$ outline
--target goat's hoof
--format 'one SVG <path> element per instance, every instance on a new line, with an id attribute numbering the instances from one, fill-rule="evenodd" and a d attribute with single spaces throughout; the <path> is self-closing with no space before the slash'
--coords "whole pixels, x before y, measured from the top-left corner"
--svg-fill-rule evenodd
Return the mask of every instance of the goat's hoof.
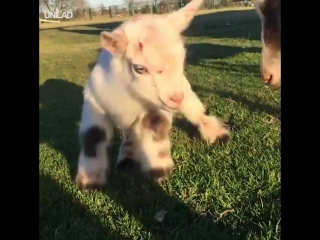
<path id="1" fill-rule="evenodd" d="M 127 172 L 132 171 L 136 171 L 140 169 L 140 165 L 134 160 L 130 158 L 126 158 L 122 160 L 121 160 L 118 162 L 116 167 L 118 170 Z"/>
<path id="2" fill-rule="evenodd" d="M 218 140 L 223 143 L 226 143 L 230 141 L 231 140 L 231 136 L 229 132 L 228 131 L 224 133 L 218 136 L 217 135 L 217 140 Z"/>
<path id="3" fill-rule="evenodd" d="M 228 129 L 223 126 L 223 125 L 216 117 L 203 115 L 200 120 L 199 125 L 199 129 L 203 139 L 209 144 L 213 144 L 218 140 L 222 141 L 224 143 L 228 142 L 231 138 L 231 135 Z"/>
<path id="4" fill-rule="evenodd" d="M 79 189 L 83 191 L 87 191 L 100 190 L 106 183 L 106 174 L 104 173 L 89 173 L 83 172 L 78 174 L 76 178 L 76 184 Z"/>
<path id="5" fill-rule="evenodd" d="M 165 168 L 155 168 L 150 170 L 146 172 L 147 176 L 148 176 L 153 179 L 159 182 L 161 182 L 165 180 L 170 178 L 172 176 L 173 168 L 174 167 L 169 167 Z"/>

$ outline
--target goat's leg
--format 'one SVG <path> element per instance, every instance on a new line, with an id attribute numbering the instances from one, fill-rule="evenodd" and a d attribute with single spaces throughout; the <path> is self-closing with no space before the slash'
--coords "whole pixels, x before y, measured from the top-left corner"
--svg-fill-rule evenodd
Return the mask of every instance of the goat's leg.
<path id="1" fill-rule="evenodd" d="M 143 172 L 155 179 L 160 180 L 171 176 L 174 165 L 171 155 L 171 144 L 169 136 L 172 122 L 172 114 L 164 111 L 151 111 L 142 116 L 131 126 L 130 131 L 127 131 L 120 149 L 120 154 L 119 154 L 117 167 L 121 169 L 127 169 L 138 168 Z"/>
<path id="2" fill-rule="evenodd" d="M 107 115 L 93 105 L 85 98 L 84 101 L 80 130 L 81 149 L 78 164 L 78 172 L 76 178 L 76 183 L 79 188 L 84 190 L 89 189 L 93 189 L 101 187 L 106 184 L 107 179 L 107 175 L 109 168 L 109 164 L 107 152 L 107 148 L 109 145 L 113 136 L 113 127 L 111 122 Z"/>
<path id="3" fill-rule="evenodd" d="M 117 162 L 117 169 L 125 171 L 128 171 L 139 170 L 140 166 L 136 159 L 137 145 L 137 140 L 138 136 L 136 130 L 136 126 L 139 120 L 139 118 L 137 118 L 135 122 L 129 127 L 125 129 L 122 129 L 123 140 L 120 146 Z"/>
<path id="4" fill-rule="evenodd" d="M 205 113 L 205 108 L 200 100 L 196 94 L 192 89 L 190 84 L 185 77 L 184 84 L 184 94 L 185 96 L 180 110 L 183 115 L 193 124 L 199 127 L 199 130 L 203 139 L 205 139 L 209 144 L 213 144 L 217 140 L 219 139 L 225 142 L 230 141 L 230 132 L 226 129 L 218 118 L 214 116 L 207 116 Z"/>

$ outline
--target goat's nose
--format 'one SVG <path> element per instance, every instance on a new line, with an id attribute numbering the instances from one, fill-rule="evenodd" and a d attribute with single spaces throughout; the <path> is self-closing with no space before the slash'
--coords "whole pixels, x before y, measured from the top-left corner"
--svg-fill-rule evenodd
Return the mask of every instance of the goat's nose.
<path id="1" fill-rule="evenodd" d="M 178 104 L 181 104 L 184 98 L 184 93 L 176 93 L 170 96 L 170 100 L 173 101 Z"/>
<path id="2" fill-rule="evenodd" d="M 262 77 L 264 82 L 268 84 L 271 83 L 273 76 L 270 74 L 264 74 Z"/>
<path id="3" fill-rule="evenodd" d="M 261 76 L 264 82 L 268 84 L 271 83 L 272 79 L 273 79 L 273 75 L 269 73 L 270 72 L 264 70 L 261 74 Z"/>

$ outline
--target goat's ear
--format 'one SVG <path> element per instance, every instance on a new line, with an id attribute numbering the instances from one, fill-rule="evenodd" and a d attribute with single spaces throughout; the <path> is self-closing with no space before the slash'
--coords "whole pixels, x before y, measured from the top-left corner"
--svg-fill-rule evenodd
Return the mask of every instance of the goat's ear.
<path id="1" fill-rule="evenodd" d="M 172 13 L 167 16 L 167 17 L 170 22 L 170 24 L 173 24 L 177 30 L 177 31 L 182 32 L 189 26 L 194 17 L 196 12 L 201 6 L 204 0 L 193 0 L 190 2 L 185 6 L 179 10 Z"/>
<path id="2" fill-rule="evenodd" d="M 101 43 L 102 47 L 109 51 L 111 53 L 116 54 L 120 54 L 124 52 L 126 50 L 128 43 L 127 37 L 125 35 L 123 31 L 117 30 L 118 31 L 111 32 L 103 31 L 100 33 L 101 39 Z"/>

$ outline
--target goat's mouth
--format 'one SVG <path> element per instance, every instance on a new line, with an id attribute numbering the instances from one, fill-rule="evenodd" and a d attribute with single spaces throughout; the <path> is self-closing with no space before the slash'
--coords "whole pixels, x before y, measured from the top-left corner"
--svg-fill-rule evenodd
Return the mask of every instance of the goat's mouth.
<path id="1" fill-rule="evenodd" d="M 176 107 L 168 106 L 160 97 L 159 99 L 161 103 L 162 103 L 164 107 L 172 111 L 176 111 L 180 108 L 178 107 Z"/>

